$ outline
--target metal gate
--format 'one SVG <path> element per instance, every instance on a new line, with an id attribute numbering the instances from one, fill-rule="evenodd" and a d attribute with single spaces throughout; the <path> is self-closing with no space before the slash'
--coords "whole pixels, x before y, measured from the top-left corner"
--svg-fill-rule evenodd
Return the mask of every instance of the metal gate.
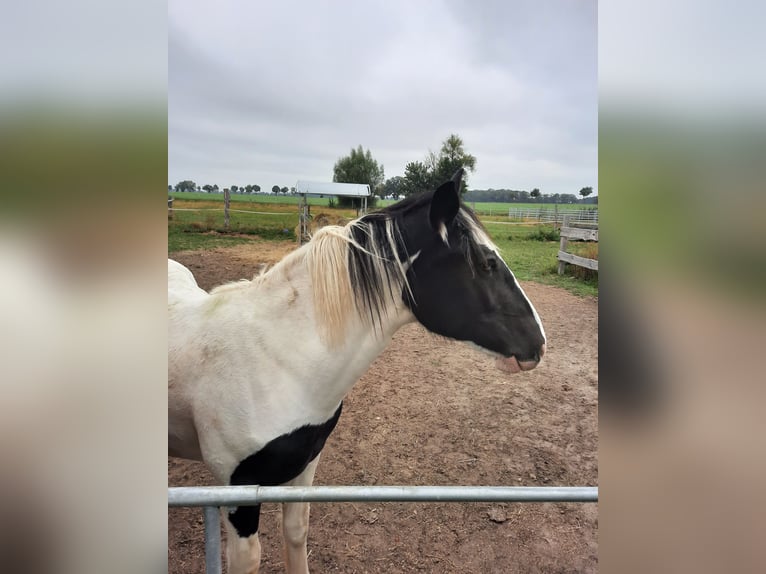
<path id="1" fill-rule="evenodd" d="M 301 487 L 216 486 L 212 487 L 172 487 L 168 489 L 168 507 L 204 507 L 206 574 L 221 574 L 220 554 L 221 550 L 219 507 L 243 506 L 274 502 L 509 502 L 569 502 L 594 503 L 598 501 L 598 487 L 515 487 L 491 486 L 321 486 Z"/>

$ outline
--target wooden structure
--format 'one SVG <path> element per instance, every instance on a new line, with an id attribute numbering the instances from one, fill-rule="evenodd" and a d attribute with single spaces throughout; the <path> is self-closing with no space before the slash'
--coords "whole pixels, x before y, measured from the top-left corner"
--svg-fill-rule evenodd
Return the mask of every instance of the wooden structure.
<path id="1" fill-rule="evenodd" d="M 572 264 L 594 270 L 598 272 L 598 260 L 591 259 L 565 252 L 569 240 L 593 241 L 598 242 L 598 229 L 590 229 L 570 226 L 570 216 L 565 216 L 560 232 L 560 248 L 558 254 L 558 275 L 563 274 L 566 263 Z"/>
<path id="2" fill-rule="evenodd" d="M 298 181 L 296 185 L 296 193 L 300 195 L 302 199 L 299 204 L 299 230 L 297 236 L 299 246 L 310 239 L 309 226 L 309 222 L 311 218 L 310 209 L 308 202 L 308 196 L 331 196 L 358 197 L 362 199 L 362 205 L 359 215 L 365 214 L 367 210 L 367 198 L 371 196 L 371 191 L 369 185 L 365 184 L 352 184 L 346 183 L 324 182 Z"/>
<path id="3" fill-rule="evenodd" d="M 230 207 L 230 192 L 229 188 L 224 188 L 224 227 L 227 231 L 229 229 L 230 221 L 229 209 Z"/>

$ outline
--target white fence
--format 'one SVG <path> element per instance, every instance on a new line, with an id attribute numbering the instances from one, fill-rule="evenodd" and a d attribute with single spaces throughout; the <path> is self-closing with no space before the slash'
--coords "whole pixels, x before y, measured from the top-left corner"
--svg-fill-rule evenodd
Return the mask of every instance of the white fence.
<path id="1" fill-rule="evenodd" d="M 569 217 L 572 222 L 576 222 L 598 224 L 599 217 L 597 208 L 592 209 L 588 208 L 584 209 L 558 209 L 554 204 L 554 207 L 528 208 L 509 208 L 508 213 L 509 219 L 520 221 L 532 221 L 541 223 L 556 224 L 563 224 L 564 218 Z"/>
<path id="2" fill-rule="evenodd" d="M 322 486 L 300 487 L 223 486 L 213 487 L 172 487 L 168 489 L 168 507 L 204 507 L 206 574 L 221 574 L 220 554 L 221 550 L 219 507 L 245 506 L 271 502 L 509 502 L 513 503 L 552 502 L 569 502 L 594 503 L 598 501 L 598 487 L 515 487 L 487 486 Z"/>

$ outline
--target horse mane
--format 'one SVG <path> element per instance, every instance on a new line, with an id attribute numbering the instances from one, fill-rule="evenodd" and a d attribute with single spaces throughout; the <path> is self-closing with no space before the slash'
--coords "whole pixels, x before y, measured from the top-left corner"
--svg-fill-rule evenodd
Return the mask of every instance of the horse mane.
<path id="1" fill-rule="evenodd" d="M 326 226 L 317 230 L 307 245 L 306 260 L 313 289 L 314 307 L 321 336 L 332 345 L 338 345 L 344 340 L 346 327 L 353 313 L 363 323 L 376 330 L 382 330 L 383 320 L 404 288 L 411 294 L 407 273 L 408 256 L 398 223 L 391 217 L 383 216 L 378 212 L 355 220 L 344 226 Z"/>

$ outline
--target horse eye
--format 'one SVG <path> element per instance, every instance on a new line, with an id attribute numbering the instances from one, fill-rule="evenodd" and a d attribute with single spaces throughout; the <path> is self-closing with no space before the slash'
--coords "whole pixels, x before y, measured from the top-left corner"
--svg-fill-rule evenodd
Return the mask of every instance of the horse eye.
<path id="1" fill-rule="evenodd" d="M 487 271 L 493 271 L 497 269 L 497 262 L 496 258 L 492 257 L 488 257 L 483 266 L 484 270 Z"/>

